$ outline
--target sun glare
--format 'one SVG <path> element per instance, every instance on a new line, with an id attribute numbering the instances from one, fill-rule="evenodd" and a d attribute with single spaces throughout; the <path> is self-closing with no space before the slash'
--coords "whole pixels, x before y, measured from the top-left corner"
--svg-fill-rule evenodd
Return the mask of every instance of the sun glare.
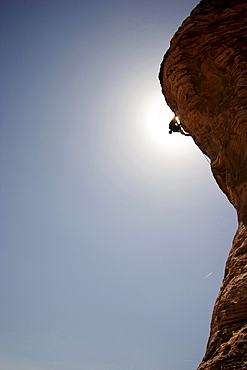
<path id="1" fill-rule="evenodd" d="M 174 114 L 171 110 L 166 103 L 164 98 L 161 93 L 159 94 L 157 93 L 152 95 L 142 111 L 142 136 L 143 144 L 148 147 L 149 151 L 161 155 L 176 150 L 183 152 L 183 155 L 189 155 L 190 150 L 192 146 L 191 138 L 182 135 L 178 133 L 169 134 L 169 123 L 174 116 Z"/>

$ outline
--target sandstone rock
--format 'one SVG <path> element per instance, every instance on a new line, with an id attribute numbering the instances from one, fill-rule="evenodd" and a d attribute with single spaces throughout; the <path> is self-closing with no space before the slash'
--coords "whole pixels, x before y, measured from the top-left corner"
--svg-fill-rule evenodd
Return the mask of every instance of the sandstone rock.
<path id="1" fill-rule="evenodd" d="M 163 93 L 168 104 L 181 121 L 185 130 L 192 135 L 195 142 L 204 154 L 210 158 L 212 173 L 219 186 L 236 209 L 238 214 L 239 226 L 227 261 L 224 280 L 214 307 L 211 325 L 211 331 L 205 356 L 198 370 L 210 370 L 247 369 L 247 4 L 246 0 L 202 0 L 172 38 L 170 48 L 165 55 L 161 67 L 159 76 Z"/>

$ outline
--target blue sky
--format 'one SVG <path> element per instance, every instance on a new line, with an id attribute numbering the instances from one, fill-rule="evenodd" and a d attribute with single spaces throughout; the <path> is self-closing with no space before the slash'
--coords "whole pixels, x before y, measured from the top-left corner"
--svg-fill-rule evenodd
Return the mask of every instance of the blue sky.
<path id="1" fill-rule="evenodd" d="M 0 144 L 1 156 L 1 266 L 0 367 L 6 370 L 194 370 L 203 357 L 208 337 L 212 308 L 221 284 L 225 263 L 236 228 L 236 213 L 212 178 L 209 164 L 191 138 L 168 134 L 168 124 L 173 115 L 164 102 L 157 77 L 160 63 L 174 33 L 198 2 L 190 0 L 166 1 L 133 1 L 10 0 L 1 2 L 1 81 L 2 111 Z"/>

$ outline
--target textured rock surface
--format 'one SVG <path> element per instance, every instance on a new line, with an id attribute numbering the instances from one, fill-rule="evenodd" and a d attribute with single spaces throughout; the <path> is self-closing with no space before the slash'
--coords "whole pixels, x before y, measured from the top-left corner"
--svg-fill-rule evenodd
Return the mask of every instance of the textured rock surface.
<path id="1" fill-rule="evenodd" d="M 170 48 L 164 56 L 159 75 L 163 93 L 168 104 L 182 122 L 185 130 L 191 134 L 196 144 L 211 160 L 211 167 L 213 175 L 219 186 L 237 210 L 239 225 L 226 265 L 225 276 L 214 308 L 211 325 L 211 331 L 205 356 L 198 370 L 209 370 L 247 369 L 247 4 L 246 0 L 202 0 L 183 23 L 172 39 Z"/>

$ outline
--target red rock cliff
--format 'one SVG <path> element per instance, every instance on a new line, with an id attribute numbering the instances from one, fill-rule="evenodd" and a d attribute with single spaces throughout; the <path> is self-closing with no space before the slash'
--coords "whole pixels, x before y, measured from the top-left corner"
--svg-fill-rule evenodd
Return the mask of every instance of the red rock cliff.
<path id="1" fill-rule="evenodd" d="M 204 358 L 197 370 L 209 370 L 247 369 L 247 4 L 246 0 L 202 0 L 183 23 L 174 36 L 171 42 L 170 48 L 165 55 L 161 67 L 159 76 L 163 93 L 168 104 L 182 122 L 185 130 L 190 133 L 198 146 L 211 160 L 211 167 L 213 175 L 219 186 L 236 209 L 238 214 L 239 226 L 226 265 L 225 274 L 221 289 L 215 304 L 212 319 L 210 336 Z"/>

